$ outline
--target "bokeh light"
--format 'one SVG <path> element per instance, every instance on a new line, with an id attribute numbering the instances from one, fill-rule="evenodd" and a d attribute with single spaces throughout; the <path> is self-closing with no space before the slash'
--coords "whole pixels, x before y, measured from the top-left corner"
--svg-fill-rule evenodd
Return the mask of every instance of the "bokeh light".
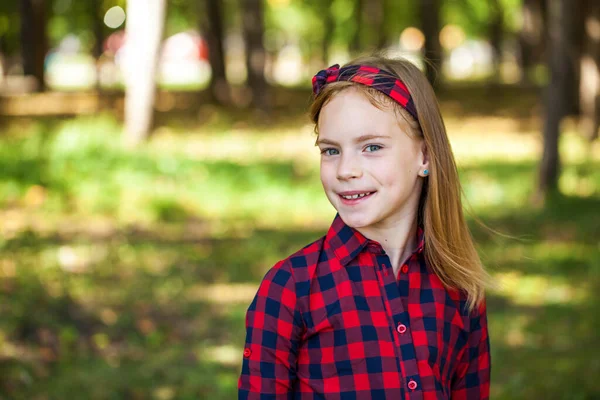
<path id="1" fill-rule="evenodd" d="M 107 11 L 104 18 L 104 22 L 107 27 L 114 29 L 120 27 L 124 23 L 126 16 L 125 11 L 119 6 L 114 6 Z"/>
<path id="2" fill-rule="evenodd" d="M 466 36 L 462 28 L 456 25 L 446 25 L 441 31 L 439 36 L 441 45 L 447 50 L 451 50 L 456 48 L 463 44 L 466 38 Z"/>
<path id="3" fill-rule="evenodd" d="M 400 44 L 403 49 L 411 51 L 417 51 L 423 48 L 425 41 L 425 37 L 423 33 L 417 28 L 413 27 L 409 27 L 404 29 L 400 36 Z"/>

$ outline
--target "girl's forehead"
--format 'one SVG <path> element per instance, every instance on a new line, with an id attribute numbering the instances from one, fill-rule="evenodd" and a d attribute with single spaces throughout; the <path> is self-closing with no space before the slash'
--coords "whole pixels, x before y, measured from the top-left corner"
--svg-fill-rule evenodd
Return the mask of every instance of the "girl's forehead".
<path id="1" fill-rule="evenodd" d="M 377 107 L 363 94 L 358 90 L 347 89 L 335 95 L 322 107 L 317 123 L 317 131 L 320 137 L 330 137 L 344 138 L 369 134 L 379 134 L 386 133 L 392 137 L 402 131 L 410 129 L 406 122 L 391 107 L 383 109 Z"/>

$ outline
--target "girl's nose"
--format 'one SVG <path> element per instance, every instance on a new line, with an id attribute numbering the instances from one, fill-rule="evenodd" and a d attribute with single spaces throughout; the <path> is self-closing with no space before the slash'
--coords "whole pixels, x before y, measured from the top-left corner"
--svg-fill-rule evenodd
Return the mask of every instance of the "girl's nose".
<path id="1" fill-rule="evenodd" d="M 341 157 L 337 170 L 337 179 L 342 180 L 346 180 L 356 178 L 360 178 L 362 175 L 362 170 L 357 162 L 349 157 Z"/>

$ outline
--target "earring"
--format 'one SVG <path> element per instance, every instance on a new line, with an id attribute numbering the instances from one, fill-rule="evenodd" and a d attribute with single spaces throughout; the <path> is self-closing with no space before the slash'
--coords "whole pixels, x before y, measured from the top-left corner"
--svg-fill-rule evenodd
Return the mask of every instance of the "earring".
<path id="1" fill-rule="evenodd" d="M 425 169 L 423 172 L 424 175 L 427 176 L 429 172 L 428 169 Z"/>

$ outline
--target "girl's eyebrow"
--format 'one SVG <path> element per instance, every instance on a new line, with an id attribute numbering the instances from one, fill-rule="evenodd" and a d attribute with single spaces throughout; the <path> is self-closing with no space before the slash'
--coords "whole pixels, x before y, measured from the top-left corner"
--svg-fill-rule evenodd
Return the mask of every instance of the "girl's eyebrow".
<path id="1" fill-rule="evenodd" d="M 370 134 L 366 135 L 363 135 L 359 137 L 354 140 L 355 143 L 359 143 L 370 140 L 377 139 L 391 139 L 391 136 L 383 135 L 377 135 Z M 321 144 L 335 145 L 339 147 L 339 143 L 336 142 L 331 140 L 318 138 L 315 144 L 317 146 Z"/>

